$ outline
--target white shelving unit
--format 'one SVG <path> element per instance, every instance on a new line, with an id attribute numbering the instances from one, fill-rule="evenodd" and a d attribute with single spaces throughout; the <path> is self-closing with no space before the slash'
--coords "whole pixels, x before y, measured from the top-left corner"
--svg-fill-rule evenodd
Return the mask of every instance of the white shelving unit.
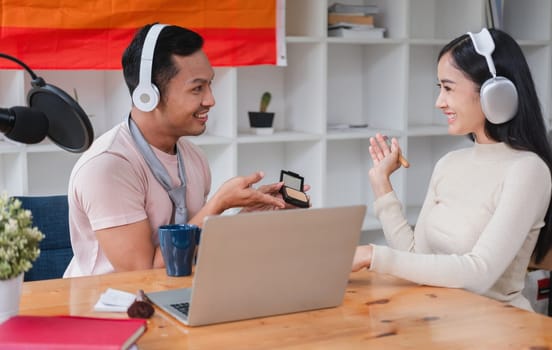
<path id="1" fill-rule="evenodd" d="M 210 161 L 213 175 L 213 192 L 230 177 L 262 169 L 267 173 L 263 183 L 278 181 L 280 168 L 299 172 L 312 187 L 310 194 L 314 207 L 368 203 L 369 209 L 364 225 L 364 241 L 381 241 L 380 225 L 372 214 L 373 196 L 366 176 L 371 164 L 368 152 L 368 138 L 379 131 L 399 138 L 404 152 L 412 165 L 408 170 L 400 169 L 392 178 L 396 190 L 405 205 L 410 222 L 415 223 L 435 163 L 445 152 L 471 144 L 466 138 L 447 136 L 446 120 L 434 106 L 437 95 L 436 60 L 440 48 L 451 39 L 466 31 L 479 31 L 485 24 L 485 0 L 339 0 L 343 3 L 377 5 L 380 9 L 375 25 L 386 28 L 385 39 L 355 39 L 326 37 L 327 7 L 333 0 L 286 0 L 286 22 L 288 67 L 262 66 L 215 69 L 214 91 L 217 104 L 211 111 L 207 134 L 191 139 L 204 149 Z M 78 155 L 68 153 L 47 142 L 30 146 L 3 141 L 0 145 L 0 187 L 11 195 L 66 193 L 69 174 Z M 530 64 L 546 119 L 550 121 L 551 89 L 552 5 L 549 0 L 504 0 L 504 29 L 520 42 Z M 130 100 L 120 71 L 36 71 L 48 82 L 70 92 L 77 88 L 80 103 L 90 115 L 96 137 L 124 119 L 129 110 Z M 23 70 L 0 70 L 0 106 L 23 105 L 30 85 L 28 76 Z M 275 113 L 275 134 L 258 137 L 249 130 L 247 111 L 256 110 L 263 91 L 270 91 L 273 97 L 269 110 Z M 328 130 L 327 123 L 368 124 L 367 129 Z"/>

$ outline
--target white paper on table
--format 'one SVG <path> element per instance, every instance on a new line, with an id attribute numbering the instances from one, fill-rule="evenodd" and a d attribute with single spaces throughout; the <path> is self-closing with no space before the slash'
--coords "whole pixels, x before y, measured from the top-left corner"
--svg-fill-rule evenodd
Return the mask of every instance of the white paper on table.
<path id="1" fill-rule="evenodd" d="M 136 295 L 132 293 L 127 292 L 110 288 L 108 288 L 100 297 L 94 308 L 95 311 L 104 312 L 126 312 L 128 308 L 136 299 Z"/>

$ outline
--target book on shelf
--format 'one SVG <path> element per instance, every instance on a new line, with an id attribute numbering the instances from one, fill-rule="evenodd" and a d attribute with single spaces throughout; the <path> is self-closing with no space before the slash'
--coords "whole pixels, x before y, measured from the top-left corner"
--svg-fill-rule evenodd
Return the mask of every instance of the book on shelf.
<path id="1" fill-rule="evenodd" d="M 346 14 L 328 13 L 328 25 L 333 25 L 342 23 L 355 24 L 370 25 L 374 26 L 374 17 L 371 15 L 350 15 Z"/>
<path id="2" fill-rule="evenodd" d="M 328 13 L 357 13 L 367 15 L 375 14 L 379 13 L 379 8 L 374 5 L 354 5 L 339 3 L 334 3 L 328 7 Z"/>
<path id="3" fill-rule="evenodd" d="M 330 131 L 341 131 L 360 130 L 364 130 L 368 128 L 370 126 L 366 123 L 336 123 L 330 122 L 328 123 L 327 124 L 327 130 Z"/>
<path id="4" fill-rule="evenodd" d="M 380 39 L 384 37 L 385 28 L 379 28 L 371 26 L 365 25 L 333 25 L 328 27 L 328 36 L 331 37 L 359 38 L 368 39 Z"/>
<path id="5" fill-rule="evenodd" d="M 0 349 L 70 349 L 74 350 L 87 349 L 129 349 L 146 330 L 146 319 L 123 319 L 68 316 L 26 316 L 18 315 L 10 318 L 0 325 Z"/>

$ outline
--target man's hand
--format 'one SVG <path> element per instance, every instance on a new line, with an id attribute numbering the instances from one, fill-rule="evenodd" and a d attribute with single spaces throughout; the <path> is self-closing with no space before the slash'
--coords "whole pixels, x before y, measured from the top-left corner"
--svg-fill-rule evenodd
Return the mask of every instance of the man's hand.
<path id="1" fill-rule="evenodd" d="M 268 195 L 275 197 L 284 201 L 280 191 L 284 184 L 285 183 L 281 182 L 265 185 L 260 186 L 257 190 Z M 274 210 L 283 209 L 279 207 L 269 206 L 261 204 L 254 205 L 248 206 L 242 208 L 241 212 L 246 212 L 261 211 Z M 298 208 L 291 204 L 285 202 L 285 209 L 293 209 Z M 304 185 L 304 192 L 308 191 L 311 187 L 308 185 Z"/>
<path id="2" fill-rule="evenodd" d="M 263 208 L 267 210 L 282 209 L 286 207 L 286 204 L 278 193 L 282 183 L 278 183 L 269 185 L 261 186 L 258 190 L 251 187 L 265 176 L 263 172 L 256 172 L 247 176 L 237 176 L 225 182 L 215 194 L 212 200 L 218 201 L 222 211 L 232 207 Z"/>

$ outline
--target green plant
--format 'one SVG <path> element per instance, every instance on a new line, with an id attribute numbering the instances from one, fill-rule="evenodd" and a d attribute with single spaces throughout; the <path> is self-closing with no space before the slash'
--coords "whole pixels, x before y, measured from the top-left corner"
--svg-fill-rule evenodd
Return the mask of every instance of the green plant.
<path id="1" fill-rule="evenodd" d="M 260 112 L 261 112 L 265 113 L 271 100 L 271 94 L 268 92 L 264 92 L 261 98 L 260 107 Z"/>
<path id="2" fill-rule="evenodd" d="M 0 197 L 0 280 L 6 280 L 16 277 L 20 274 L 29 270 L 40 253 L 39 243 L 45 237 L 36 227 L 32 227 L 32 213 L 28 210 L 21 208 L 21 202 L 13 197 L 8 197 L 4 192 Z"/>

